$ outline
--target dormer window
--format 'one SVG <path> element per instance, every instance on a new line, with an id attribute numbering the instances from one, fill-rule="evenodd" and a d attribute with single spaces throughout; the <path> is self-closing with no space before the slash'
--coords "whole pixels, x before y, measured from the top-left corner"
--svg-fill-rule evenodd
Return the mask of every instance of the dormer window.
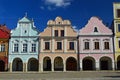
<path id="1" fill-rule="evenodd" d="M 94 29 L 94 32 L 98 32 L 98 30 L 96 26 Z"/>

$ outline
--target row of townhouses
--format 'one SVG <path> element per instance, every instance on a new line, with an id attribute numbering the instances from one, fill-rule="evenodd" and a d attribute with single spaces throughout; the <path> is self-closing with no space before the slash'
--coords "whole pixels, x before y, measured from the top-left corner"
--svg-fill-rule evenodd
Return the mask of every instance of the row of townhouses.
<path id="1" fill-rule="evenodd" d="M 69 71 L 90 70 L 120 70 L 120 3 L 114 3 L 113 6 L 113 10 L 114 16 L 113 14 L 114 19 L 111 28 L 110 28 L 102 23 L 104 22 L 98 17 L 94 16 L 89 19 L 87 24 L 81 29 L 77 33 L 73 28 L 71 22 L 68 20 L 64 20 L 60 17 L 56 17 L 55 20 L 50 20 L 47 22 L 47 26 L 44 30 L 43 32 L 39 32 L 36 28 L 33 20 L 31 20 L 26 16 L 19 20 L 16 28 L 10 31 L 5 25 L 0 25 L 0 71 L 11 71 L 9 72 L 17 71 L 21 71 L 25 72 L 30 71 Z"/>

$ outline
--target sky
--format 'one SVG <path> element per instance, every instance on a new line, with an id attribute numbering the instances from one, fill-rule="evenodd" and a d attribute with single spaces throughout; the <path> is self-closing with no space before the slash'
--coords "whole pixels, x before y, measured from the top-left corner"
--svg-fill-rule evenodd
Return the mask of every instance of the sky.
<path id="1" fill-rule="evenodd" d="M 29 19 L 31 19 L 33 18 L 36 28 L 41 32 L 47 27 L 47 21 L 52 19 L 53 21 L 57 16 L 61 16 L 63 19 L 67 19 L 71 21 L 73 27 L 77 30 L 78 30 L 85 26 L 90 18 L 93 16 L 97 16 L 101 18 L 102 19 L 104 24 L 108 24 L 108 26 L 110 26 L 113 19 L 113 2 L 120 2 L 120 0 L 0 0 L 0 24 L 6 24 L 7 27 L 12 30 L 16 28 L 18 20 L 24 17 L 26 12 Z"/>

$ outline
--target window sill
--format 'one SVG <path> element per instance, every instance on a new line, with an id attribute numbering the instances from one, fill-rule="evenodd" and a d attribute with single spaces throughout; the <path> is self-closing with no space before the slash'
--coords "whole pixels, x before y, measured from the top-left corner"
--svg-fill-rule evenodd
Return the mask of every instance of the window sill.
<path id="1" fill-rule="evenodd" d="M 102 49 L 105 50 L 111 50 L 109 49 Z"/>
<path id="2" fill-rule="evenodd" d="M 36 51 L 34 52 L 29 52 L 32 53 L 36 53 Z"/>
<path id="3" fill-rule="evenodd" d="M 5 51 L 0 51 L 1 52 L 7 52 Z"/>
<path id="4" fill-rule="evenodd" d="M 45 51 L 49 51 L 51 49 L 44 49 Z"/>
<path id="5" fill-rule="evenodd" d="M 28 53 L 26 52 L 20 52 L 23 53 Z"/>
<path id="6" fill-rule="evenodd" d="M 76 49 L 68 49 L 68 51 L 74 51 Z"/>
<path id="7" fill-rule="evenodd" d="M 11 52 L 14 53 L 20 53 L 18 52 Z"/>
<path id="8" fill-rule="evenodd" d="M 63 50 L 61 49 L 54 49 L 57 51 Z"/>
<path id="9" fill-rule="evenodd" d="M 99 49 L 92 49 L 95 50 L 101 50 Z"/>
<path id="10" fill-rule="evenodd" d="M 89 49 L 82 49 L 85 50 L 91 50 Z"/>

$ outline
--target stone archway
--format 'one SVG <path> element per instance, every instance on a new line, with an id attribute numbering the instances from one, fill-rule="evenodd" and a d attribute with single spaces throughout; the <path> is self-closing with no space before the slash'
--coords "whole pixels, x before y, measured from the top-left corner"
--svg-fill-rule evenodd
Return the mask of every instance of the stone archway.
<path id="1" fill-rule="evenodd" d="M 0 60 L 0 71 L 5 71 L 5 62 L 2 60 Z"/>
<path id="2" fill-rule="evenodd" d="M 112 62 L 111 58 L 107 57 L 104 57 L 100 58 L 100 70 L 111 70 L 112 68 Z"/>
<path id="3" fill-rule="evenodd" d="M 91 57 L 87 57 L 85 58 L 84 58 L 82 62 L 83 66 L 83 70 L 94 70 L 95 68 L 95 59 Z"/>
<path id="4" fill-rule="evenodd" d="M 60 57 L 56 57 L 54 60 L 54 71 L 63 71 L 63 59 Z"/>
<path id="5" fill-rule="evenodd" d="M 38 67 L 39 63 L 38 60 L 34 58 L 30 58 L 28 62 L 28 71 L 38 71 Z"/>
<path id="6" fill-rule="evenodd" d="M 21 59 L 19 58 L 15 58 L 13 61 L 12 66 L 12 70 L 15 71 L 23 71 L 23 63 Z"/>
<path id="7" fill-rule="evenodd" d="M 120 54 L 117 58 L 117 70 L 120 70 Z"/>
<path id="8" fill-rule="evenodd" d="M 52 68 L 51 64 L 51 60 L 50 57 L 45 57 L 43 60 L 43 70 L 46 71 L 51 71 L 51 66 Z"/>
<path id="9" fill-rule="evenodd" d="M 73 57 L 69 57 L 66 61 L 66 70 L 69 71 L 76 71 L 77 69 L 77 60 Z"/>

